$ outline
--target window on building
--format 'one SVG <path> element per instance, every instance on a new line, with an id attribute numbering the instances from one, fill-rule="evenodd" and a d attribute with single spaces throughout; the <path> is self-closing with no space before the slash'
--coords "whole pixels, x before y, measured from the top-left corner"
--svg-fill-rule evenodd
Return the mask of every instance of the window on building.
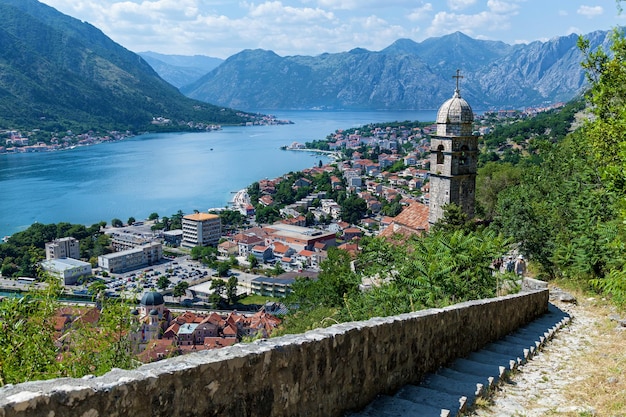
<path id="1" fill-rule="evenodd" d="M 444 153 L 443 155 L 444 146 L 440 144 L 437 149 L 437 164 L 443 164 L 444 162 Z"/>

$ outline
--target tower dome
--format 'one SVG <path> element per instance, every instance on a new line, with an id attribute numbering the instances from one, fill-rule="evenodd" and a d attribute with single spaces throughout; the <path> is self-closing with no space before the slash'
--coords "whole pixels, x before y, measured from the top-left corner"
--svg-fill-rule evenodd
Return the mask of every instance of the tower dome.
<path id="1" fill-rule="evenodd" d="M 163 305 L 164 303 L 164 299 L 162 295 L 160 293 L 152 291 L 153 292 L 146 292 L 143 296 L 141 300 L 141 305 L 144 306 L 156 306 Z"/>
<path id="2" fill-rule="evenodd" d="M 459 87 L 459 78 L 462 78 L 457 69 L 457 75 L 453 77 L 457 78 L 457 85 L 453 97 L 444 102 L 438 111 L 436 120 L 437 126 L 437 135 L 442 136 L 470 136 L 472 133 L 472 125 L 474 118 L 473 112 L 471 107 L 467 101 L 461 97 Z"/>
<path id="3" fill-rule="evenodd" d="M 456 90 L 453 97 L 444 102 L 438 111 L 437 116 L 437 123 L 472 123 L 474 119 L 472 108 L 466 100 L 461 97 L 459 91 Z"/>

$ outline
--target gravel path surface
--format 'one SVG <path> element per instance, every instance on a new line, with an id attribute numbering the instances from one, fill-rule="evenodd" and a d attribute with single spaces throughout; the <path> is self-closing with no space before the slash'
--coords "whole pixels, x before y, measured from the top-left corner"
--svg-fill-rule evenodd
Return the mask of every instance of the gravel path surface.
<path id="1" fill-rule="evenodd" d="M 568 303 L 560 301 L 564 293 L 551 288 L 551 302 L 564 311 L 570 314 L 573 318 L 570 324 L 559 331 L 551 341 L 527 363 L 522 366 L 497 388 L 488 404 L 481 405 L 470 415 L 482 417 L 500 417 L 523 416 L 527 417 L 552 416 L 626 416 L 622 413 L 617 414 L 595 409 L 587 403 L 588 396 L 572 396 L 573 389 L 595 389 L 588 387 L 592 372 L 585 359 L 585 355 L 598 356 L 598 338 L 615 337 L 626 339 L 626 332 L 619 331 L 619 325 L 614 325 L 608 333 L 605 326 L 610 320 L 606 314 L 599 313 L 597 309 L 589 308 L 594 299 L 579 300 L 577 305 L 571 298 Z M 619 377 L 601 377 L 617 389 L 624 387 L 617 383 Z M 621 354 L 621 361 L 626 351 L 626 343 Z"/>

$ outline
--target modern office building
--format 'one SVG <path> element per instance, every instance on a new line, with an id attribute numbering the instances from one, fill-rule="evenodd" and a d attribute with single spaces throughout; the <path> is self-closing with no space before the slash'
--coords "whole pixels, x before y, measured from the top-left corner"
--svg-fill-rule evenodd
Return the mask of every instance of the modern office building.
<path id="1" fill-rule="evenodd" d="M 221 236 L 221 221 L 218 215 L 206 213 L 197 213 L 183 216 L 182 225 L 183 235 L 181 247 L 192 248 L 196 246 L 200 246 L 217 245 Z"/>

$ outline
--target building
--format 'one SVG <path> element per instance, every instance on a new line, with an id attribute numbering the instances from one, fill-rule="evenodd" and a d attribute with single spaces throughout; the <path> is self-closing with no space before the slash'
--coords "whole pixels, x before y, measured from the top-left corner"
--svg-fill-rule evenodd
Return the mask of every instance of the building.
<path id="1" fill-rule="evenodd" d="M 163 238 L 165 243 L 170 245 L 173 246 L 180 246 L 182 239 L 183 235 L 183 231 L 179 229 L 174 229 L 176 230 L 172 230 L 163 232 Z"/>
<path id="2" fill-rule="evenodd" d="M 440 108 L 437 115 L 437 134 L 431 137 L 430 156 L 430 187 L 429 214 L 428 221 L 432 225 L 444 216 L 444 206 L 452 203 L 457 204 L 470 219 L 474 216 L 475 202 L 475 190 L 477 167 L 478 143 L 477 136 L 472 135 L 474 115 L 470 105 L 460 96 L 459 81 L 462 77 L 457 69 L 456 80 L 456 89 L 452 98 L 446 101 Z"/>
<path id="3" fill-rule="evenodd" d="M 400 214 L 393 218 L 385 218 L 383 222 L 384 228 L 380 234 L 381 237 L 392 238 L 397 235 L 406 238 L 415 234 L 421 234 L 429 230 L 429 225 L 428 221 L 429 215 L 429 208 L 427 205 L 416 202 L 404 208 Z"/>
<path id="4" fill-rule="evenodd" d="M 181 244 L 182 247 L 191 248 L 199 246 L 217 245 L 221 236 L 221 221 L 218 215 L 206 213 L 197 213 L 183 216 L 182 224 L 183 236 Z"/>
<path id="5" fill-rule="evenodd" d="M 110 234 L 111 241 L 111 245 L 115 252 L 119 252 L 131 249 L 142 246 L 150 242 L 151 238 L 149 239 L 143 236 L 125 231 L 126 232 L 114 232 Z"/>
<path id="6" fill-rule="evenodd" d="M 310 279 L 317 279 L 318 274 L 310 272 L 288 272 L 276 277 L 265 277 L 261 276 L 251 280 L 251 290 L 253 294 L 271 297 L 281 298 L 286 296 L 292 292 L 292 285 L 298 276 L 299 277 Z"/>
<path id="7" fill-rule="evenodd" d="M 328 246 L 336 246 L 336 235 L 334 232 L 291 225 L 280 223 L 275 223 L 264 228 L 269 232 L 268 240 L 270 244 L 278 242 L 292 248 L 297 252 L 304 250 L 313 250 L 315 243 L 319 242 Z"/>
<path id="8" fill-rule="evenodd" d="M 162 243 L 153 242 L 134 249 L 98 256 L 98 266 L 104 270 L 111 273 L 121 273 L 157 263 L 163 258 Z"/>
<path id="9" fill-rule="evenodd" d="M 42 262 L 42 268 L 50 274 L 63 280 L 63 285 L 75 285 L 81 277 L 87 277 L 92 275 L 92 268 L 90 263 L 71 258 L 63 258 L 59 259 L 50 259 Z"/>
<path id="10" fill-rule="evenodd" d="M 79 241 L 72 237 L 64 237 L 66 238 L 57 239 L 51 242 L 45 244 L 46 258 L 48 260 L 66 258 L 80 259 L 80 248 Z"/>
<path id="11" fill-rule="evenodd" d="M 251 280 L 251 289 L 253 294 L 269 297 L 284 297 L 291 293 L 291 285 L 295 282 L 295 278 L 258 277 Z"/>

